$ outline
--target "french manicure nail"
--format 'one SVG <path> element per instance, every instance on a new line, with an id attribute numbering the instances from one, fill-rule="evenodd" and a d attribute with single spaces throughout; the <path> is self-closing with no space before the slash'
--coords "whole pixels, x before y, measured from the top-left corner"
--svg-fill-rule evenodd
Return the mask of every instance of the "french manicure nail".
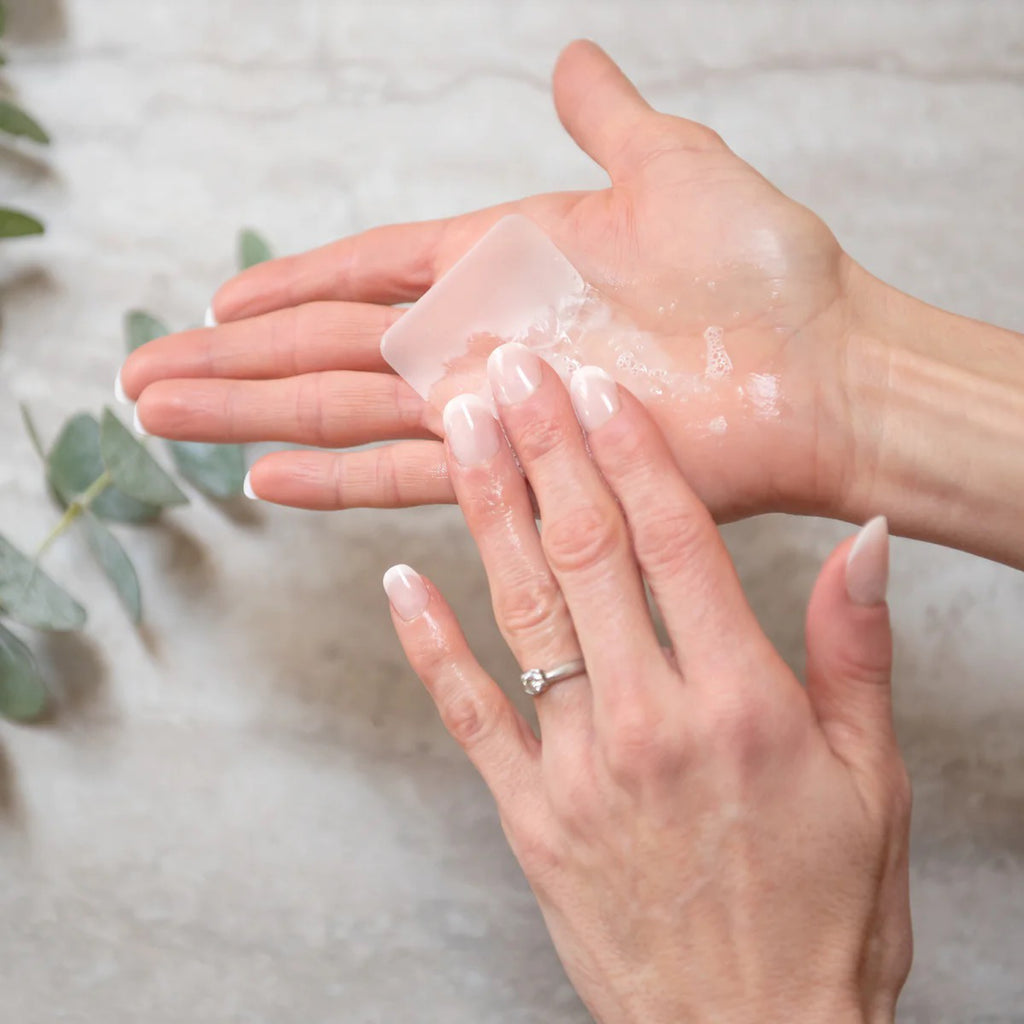
<path id="1" fill-rule="evenodd" d="M 878 516 L 869 521 L 859 532 L 849 552 L 846 567 L 846 586 L 850 601 L 856 605 L 870 606 L 882 603 L 886 598 L 889 568 L 889 534 L 886 516 Z"/>
<path id="2" fill-rule="evenodd" d="M 246 473 L 243 483 L 243 493 L 246 498 L 254 501 L 259 500 L 259 496 L 255 492 L 252 486 L 251 479 L 251 470 Z"/>
<path id="3" fill-rule="evenodd" d="M 150 432 L 142 425 L 139 414 L 138 407 L 136 405 L 133 415 L 133 429 L 135 433 L 141 436 L 150 436 Z"/>
<path id="4" fill-rule="evenodd" d="M 383 587 L 391 604 L 399 616 L 405 621 L 409 621 L 421 615 L 426 609 L 429 602 L 429 594 L 421 577 L 409 565 L 399 564 L 388 569 L 383 578 Z"/>
<path id="5" fill-rule="evenodd" d="M 537 390 L 542 378 L 542 373 L 539 358 L 521 343 L 507 343 L 495 349 L 488 358 L 488 371 L 493 393 L 500 404 L 508 406 L 517 404 L 525 400 Z"/>
<path id="6" fill-rule="evenodd" d="M 114 395 L 117 402 L 126 405 L 131 404 L 131 400 L 127 396 L 124 390 L 121 377 L 121 371 L 119 370 L 116 376 L 114 384 Z"/>
<path id="7" fill-rule="evenodd" d="M 218 326 L 218 322 L 211 307 L 207 307 L 204 316 L 204 326 L 209 328 Z"/>
<path id="8" fill-rule="evenodd" d="M 454 397 L 446 404 L 443 414 L 443 423 L 446 437 L 453 455 L 458 463 L 465 467 L 477 466 L 486 462 L 498 452 L 501 440 L 498 424 L 484 402 L 477 395 L 465 394 Z"/>
<path id="9" fill-rule="evenodd" d="M 617 384 L 607 372 L 597 366 L 583 366 L 573 374 L 570 383 L 570 393 L 574 408 L 581 423 L 588 432 L 596 430 L 610 420 L 619 410 L 621 406 Z"/>

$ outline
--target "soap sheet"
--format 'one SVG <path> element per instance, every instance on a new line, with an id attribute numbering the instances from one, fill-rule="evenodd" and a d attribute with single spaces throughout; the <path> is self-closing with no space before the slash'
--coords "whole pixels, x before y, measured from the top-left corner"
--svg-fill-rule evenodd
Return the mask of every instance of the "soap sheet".
<path id="1" fill-rule="evenodd" d="M 586 350 L 600 351 L 602 365 L 617 357 L 603 344 L 612 332 L 611 309 L 533 220 L 521 215 L 504 216 L 382 336 L 381 350 L 386 361 L 424 399 L 439 410 L 456 394 L 474 393 L 495 410 L 485 368 L 488 355 L 499 344 L 514 341 L 527 345 L 556 369 L 565 381 L 584 360 Z"/>
<path id="2" fill-rule="evenodd" d="M 548 362 L 566 383 L 574 370 L 585 364 L 601 366 L 649 407 L 692 402 L 691 428 L 722 435 L 728 426 L 721 401 L 729 392 L 759 420 L 778 417 L 779 377 L 773 373 L 747 373 L 734 380 L 734 364 L 725 346 L 723 325 L 704 322 L 687 345 L 676 345 L 671 359 L 661 337 L 638 327 L 620 307 L 589 284 L 535 222 L 520 214 L 503 217 L 382 336 L 381 351 L 387 363 L 439 412 L 450 399 L 460 394 L 475 394 L 496 412 L 486 370 L 487 357 L 496 346 L 511 341 L 522 343 Z M 675 301 L 658 315 L 675 313 Z"/>

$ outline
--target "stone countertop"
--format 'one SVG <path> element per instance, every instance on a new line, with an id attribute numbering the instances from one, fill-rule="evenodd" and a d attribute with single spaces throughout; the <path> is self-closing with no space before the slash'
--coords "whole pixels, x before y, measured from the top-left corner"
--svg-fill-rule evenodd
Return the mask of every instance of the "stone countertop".
<path id="1" fill-rule="evenodd" d="M 821 214 L 853 255 L 884 280 L 954 311 L 1024 330 L 1024 8 L 1013 0 L 904 2 L 456 2 L 292 0 L 10 0 L 10 63 L 3 74 L 56 140 L 44 163 L 26 151 L 0 165 L 4 199 L 44 214 L 50 233 L 0 250 L 0 531 L 31 546 L 55 519 L 16 409 L 27 400 L 48 434 L 71 412 L 110 402 L 123 311 L 141 305 L 179 326 L 198 321 L 216 285 L 231 273 L 235 230 L 257 226 L 283 253 L 383 222 L 438 216 L 532 192 L 600 185 L 603 177 L 565 138 L 551 108 L 548 79 L 558 49 L 577 34 L 601 41 L 660 108 L 707 121 L 770 179 Z M 147 628 L 136 634 L 76 542 L 59 544 L 49 565 L 87 601 L 92 621 L 83 636 L 34 638 L 35 652 L 60 691 L 60 713 L 49 727 L 0 726 L 0 1016 L 11 1024 L 438 1021 L 514 1024 L 588 1020 L 566 981 L 480 781 L 446 735 L 395 642 L 378 579 L 396 556 L 425 569 L 448 592 L 485 664 L 503 679 L 517 672 L 489 619 L 483 576 L 455 509 L 310 514 L 241 503 L 225 510 L 199 499 L 155 529 L 120 531 L 142 575 Z M 922 544 L 897 542 L 891 595 L 899 632 L 898 724 L 916 787 L 913 882 L 917 953 L 900 1020 L 927 1024 L 1024 1021 L 1024 685 L 1024 577 L 1006 568 Z M 769 516 L 725 530 L 755 607 L 789 661 L 801 667 L 802 608 L 821 558 L 848 526 Z"/>

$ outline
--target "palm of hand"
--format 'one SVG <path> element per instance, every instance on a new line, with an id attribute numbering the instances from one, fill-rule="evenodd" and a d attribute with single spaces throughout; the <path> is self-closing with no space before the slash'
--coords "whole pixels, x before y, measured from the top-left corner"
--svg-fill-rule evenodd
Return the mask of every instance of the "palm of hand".
<path id="1" fill-rule="evenodd" d="M 842 283 L 843 253 L 833 235 L 817 216 L 784 196 L 710 134 L 702 148 L 687 147 L 693 126 L 669 117 L 658 130 L 666 137 L 642 158 L 635 175 L 600 193 L 526 200 L 520 209 L 540 222 L 570 259 L 626 320 L 652 337 L 662 366 L 685 377 L 687 393 L 657 397 L 631 369 L 606 362 L 602 365 L 644 400 L 659 421 L 690 480 L 720 518 L 762 509 L 784 494 L 806 494 L 817 471 L 812 441 L 818 436 L 822 405 L 830 402 L 847 321 Z M 733 371 L 707 375 L 708 329 L 720 336 Z"/>
<path id="2" fill-rule="evenodd" d="M 378 229 L 307 254 L 256 267 L 221 289 L 215 304 L 225 326 L 215 345 L 198 332 L 156 342 L 132 356 L 122 374 L 129 394 L 148 389 L 139 406 L 149 430 L 173 437 L 208 441 L 283 440 L 334 448 L 385 439 L 432 438 L 439 432 L 438 414 L 392 377 L 385 378 L 378 348 L 380 334 L 397 315 L 387 305 L 416 299 L 502 216 L 516 210 L 537 222 L 617 313 L 651 342 L 660 371 L 701 385 L 656 395 L 598 348 L 587 353 L 646 401 L 695 489 L 720 520 L 767 510 L 813 511 L 830 505 L 841 432 L 831 429 L 830 411 L 842 408 L 841 372 L 843 341 L 850 320 L 843 286 L 846 258 L 823 222 L 785 197 L 703 126 L 653 112 L 606 56 L 584 43 L 568 49 L 555 73 L 555 99 L 563 122 L 577 143 L 608 171 L 613 186 L 597 192 L 550 194 L 437 222 Z M 261 496 L 289 504 L 323 508 L 451 501 L 442 452 L 422 439 L 367 453 L 315 457 L 309 452 L 266 456 L 252 471 Z M 718 375 L 706 373 L 707 328 L 720 328 L 730 367 Z"/>

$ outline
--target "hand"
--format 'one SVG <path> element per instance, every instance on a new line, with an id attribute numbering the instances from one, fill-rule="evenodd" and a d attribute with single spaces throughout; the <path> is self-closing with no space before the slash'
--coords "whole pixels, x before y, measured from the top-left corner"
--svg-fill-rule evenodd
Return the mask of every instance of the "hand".
<path id="1" fill-rule="evenodd" d="M 844 347 L 852 316 L 848 285 L 853 266 L 819 218 L 785 197 L 731 151 L 714 132 L 698 124 L 653 112 L 615 65 L 594 44 L 579 42 L 565 50 L 554 75 L 554 97 L 561 120 L 576 142 L 610 174 L 611 187 L 602 191 L 545 195 L 446 220 L 376 229 L 313 252 L 257 266 L 222 287 L 213 304 L 222 326 L 162 338 L 133 353 L 122 370 L 122 382 L 148 431 L 175 438 L 214 441 L 279 440 L 333 448 L 394 439 L 395 445 L 348 453 L 288 452 L 265 456 L 252 469 L 251 486 L 265 500 L 306 507 L 385 506 L 450 501 L 437 415 L 380 360 L 379 336 L 402 312 L 389 304 L 414 301 L 500 217 L 515 210 L 537 221 L 589 281 L 625 316 L 653 335 L 670 364 L 686 371 L 703 367 L 708 326 L 721 326 L 734 371 L 704 396 L 652 408 L 678 464 L 719 520 L 775 508 L 835 514 L 852 455 L 843 379 Z M 742 390 L 752 374 L 769 375 L 778 403 L 752 401 Z"/>
<path id="2" fill-rule="evenodd" d="M 557 374 L 522 346 L 506 345 L 492 355 L 489 367 L 502 424 L 535 493 L 544 526 L 538 536 L 528 492 L 501 432 L 482 401 L 465 395 L 451 401 L 444 414 L 451 480 L 488 572 L 497 622 L 523 668 L 548 668 L 582 657 L 589 674 L 554 684 L 537 699 L 541 741 L 474 659 L 447 604 L 429 581 L 400 565 L 384 576 L 396 629 L 409 659 L 433 697 L 445 724 L 476 765 L 495 797 L 507 836 L 532 886 L 568 974 L 599 1023 L 890 1021 L 911 957 L 907 862 L 909 787 L 892 729 L 890 701 L 891 638 L 885 596 L 888 548 L 884 519 L 868 524 L 855 546 L 845 541 L 825 563 L 808 613 L 808 678 L 805 692 L 757 626 L 716 529 L 642 405 L 599 370 L 587 367 L 572 378 L 572 401 L 586 431 L 593 462 Z M 673 645 L 668 655 L 658 644 L 641 580 L 649 584 Z"/>

